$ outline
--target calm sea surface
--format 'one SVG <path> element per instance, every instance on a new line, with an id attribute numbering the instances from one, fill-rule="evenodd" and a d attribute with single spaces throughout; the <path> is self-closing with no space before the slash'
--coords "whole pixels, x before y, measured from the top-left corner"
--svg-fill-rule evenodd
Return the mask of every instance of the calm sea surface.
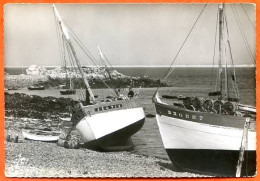
<path id="1" fill-rule="evenodd" d="M 191 96 L 201 96 L 207 98 L 208 92 L 213 91 L 216 77 L 216 69 L 208 68 L 176 68 L 168 78 L 166 82 L 171 83 L 172 87 L 162 88 L 159 89 L 160 94 Z M 140 154 L 168 159 L 167 155 L 163 147 L 158 127 L 155 118 L 146 118 L 144 126 L 139 132 L 132 137 L 133 141 L 136 146 L 133 152 Z M 237 80 L 240 96 L 240 102 L 244 104 L 255 105 L 255 68 L 237 68 L 236 71 Z M 167 68 L 116 68 L 117 71 L 126 75 L 143 77 L 148 76 L 155 79 L 161 79 L 167 70 Z M 139 91 L 138 101 L 144 108 L 146 113 L 154 113 L 154 107 L 152 103 L 151 98 L 157 88 L 142 88 L 140 89 L 136 88 L 135 91 Z M 25 89 L 15 91 L 8 91 L 11 92 L 22 92 L 28 94 L 33 94 L 43 96 L 50 96 L 61 97 L 58 89 L 49 89 L 41 91 L 29 91 Z M 99 95 L 99 100 L 112 93 L 107 90 L 101 89 L 94 89 L 93 91 L 95 95 Z M 5 71 L 10 74 L 20 74 L 25 71 L 20 68 L 12 69 L 5 69 Z M 72 96 L 65 96 L 76 99 L 82 94 L 80 90 L 77 90 L 77 94 Z M 228 73 L 231 74 L 232 70 L 228 68 Z M 230 90 L 233 90 L 233 85 L 231 83 Z"/>

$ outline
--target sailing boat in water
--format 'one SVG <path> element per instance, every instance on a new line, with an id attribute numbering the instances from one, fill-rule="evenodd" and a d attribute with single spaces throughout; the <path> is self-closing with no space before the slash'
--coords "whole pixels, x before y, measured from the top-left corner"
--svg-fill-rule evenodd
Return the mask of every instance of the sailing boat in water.
<path id="1" fill-rule="evenodd" d="M 226 51 L 231 48 L 229 40 L 224 38 L 228 38 L 228 33 L 227 18 L 225 12 L 226 5 L 220 4 L 218 7 L 218 17 L 219 53 L 217 90 L 208 94 L 210 98 L 206 99 L 194 96 L 178 98 L 176 95 L 173 103 L 169 104 L 159 96 L 158 89 L 153 97 L 153 101 L 155 104 L 157 122 L 165 149 L 170 159 L 175 166 L 183 170 L 208 174 L 218 176 L 254 176 L 256 172 L 256 107 L 239 104 L 239 96 L 233 98 L 228 94 L 227 77 L 227 65 L 225 65 L 225 77 L 223 76 L 222 65 L 223 60 L 228 57 L 224 57 Z M 232 82 L 236 84 L 235 72 L 232 73 Z M 167 77 L 171 70 L 164 75 Z M 206 4 L 201 12 L 202 13 L 206 6 Z M 225 31 L 227 36 L 223 36 Z"/>
<path id="2" fill-rule="evenodd" d="M 68 70 L 67 65 L 66 67 L 66 63 L 65 62 L 64 71 L 65 69 L 66 79 L 66 84 L 61 86 L 60 94 L 63 95 L 67 95 L 76 94 L 76 89 L 74 89 L 74 84 L 72 78 L 73 78 L 71 74 L 71 70 Z"/>
<path id="3" fill-rule="evenodd" d="M 57 25 L 61 33 L 61 38 L 71 60 L 75 63 L 84 82 L 86 89 L 85 102 L 79 102 L 74 108 L 71 120 L 79 133 L 82 141 L 84 141 L 88 147 L 105 151 L 111 151 L 126 150 L 131 148 L 134 146 L 131 142 L 131 136 L 141 129 L 145 120 L 145 116 L 143 108 L 137 104 L 135 98 L 129 98 L 125 96 L 121 96 L 118 92 L 108 87 L 116 96 L 111 99 L 96 101 L 85 74 L 76 53 L 69 34 L 69 30 L 62 20 L 55 6 L 53 6 L 54 13 L 57 21 Z M 81 43 L 79 44 L 85 53 L 88 52 Z M 93 56 L 88 53 L 88 57 L 94 62 Z M 73 38 L 75 38 L 75 34 L 72 34 Z M 75 39 L 77 43 L 80 40 Z"/>

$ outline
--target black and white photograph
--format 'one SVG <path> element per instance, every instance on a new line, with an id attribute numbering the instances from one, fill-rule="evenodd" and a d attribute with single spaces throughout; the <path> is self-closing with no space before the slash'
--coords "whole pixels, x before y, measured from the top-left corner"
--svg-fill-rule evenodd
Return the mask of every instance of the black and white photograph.
<path id="1" fill-rule="evenodd" d="M 105 178 L 164 178 L 197 177 L 255 177 L 257 173 L 256 168 L 256 45 L 255 21 L 256 15 L 255 4 L 245 3 L 227 4 L 223 3 L 217 4 L 167 4 L 5 4 L 4 9 L 4 59 L 5 141 L 5 173 L 6 177 Z"/>

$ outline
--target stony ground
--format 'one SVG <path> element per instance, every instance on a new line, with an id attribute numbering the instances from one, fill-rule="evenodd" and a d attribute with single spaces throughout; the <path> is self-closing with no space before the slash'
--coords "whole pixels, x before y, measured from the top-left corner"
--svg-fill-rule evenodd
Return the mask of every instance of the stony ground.
<path id="1" fill-rule="evenodd" d="M 6 168 L 5 173 L 7 177 L 203 177 L 200 175 L 184 172 L 178 172 L 167 159 L 166 160 L 138 155 L 128 152 L 119 152 L 105 153 L 93 151 L 84 148 L 76 149 L 68 149 L 58 146 L 54 143 L 32 142 L 26 141 L 23 143 L 16 143 L 6 142 L 5 144 L 6 154 L 5 152 L 6 160 Z"/>

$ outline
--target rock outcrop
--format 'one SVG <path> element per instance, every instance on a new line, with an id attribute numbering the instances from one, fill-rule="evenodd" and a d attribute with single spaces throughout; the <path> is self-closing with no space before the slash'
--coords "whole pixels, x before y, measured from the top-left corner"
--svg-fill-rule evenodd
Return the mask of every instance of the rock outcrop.
<path id="1" fill-rule="evenodd" d="M 44 67 L 43 67 L 36 65 L 31 65 L 26 71 L 27 75 L 38 75 L 36 76 L 45 75 L 50 76 L 50 78 L 54 79 L 58 78 L 63 79 L 67 77 L 76 78 L 80 78 L 81 76 L 78 69 L 72 68 L 68 68 L 66 69 L 62 67 L 57 67 L 53 69 L 48 70 Z M 104 67 L 89 67 L 83 66 L 82 68 L 87 78 L 92 78 L 97 79 L 97 78 L 101 79 L 105 79 L 110 77 Z M 134 77 L 132 77 L 124 75 L 115 70 L 111 70 L 110 73 L 111 77 L 116 79 L 119 78 L 126 78 L 137 79 Z"/>
<path id="2" fill-rule="evenodd" d="M 44 67 L 43 67 L 36 65 L 32 65 L 27 69 L 26 70 L 26 74 L 29 75 L 36 75 L 34 76 L 41 75 L 46 75 L 47 73 L 47 69 Z"/>

